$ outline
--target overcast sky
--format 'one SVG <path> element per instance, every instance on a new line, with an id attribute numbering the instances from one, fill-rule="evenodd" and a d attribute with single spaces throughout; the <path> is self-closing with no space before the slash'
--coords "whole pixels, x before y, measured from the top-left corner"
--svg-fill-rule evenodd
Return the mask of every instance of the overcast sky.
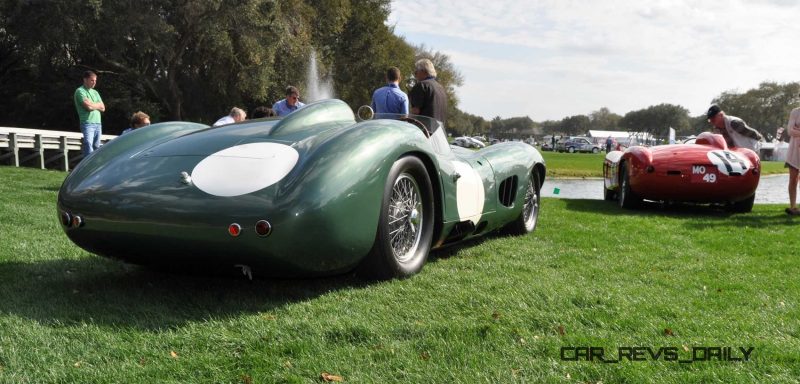
<path id="1" fill-rule="evenodd" d="M 487 118 L 529 116 L 535 121 L 558 120 L 571 115 L 586 114 L 604 107 L 619 115 L 661 103 L 681 104 L 694 116 L 704 113 L 712 99 L 724 91 L 746 91 L 765 81 L 787 82 L 800 81 L 800 0 L 719 0 L 713 1 L 657 0 L 578 1 L 564 0 L 499 0 L 485 1 L 441 0 L 393 0 L 389 24 L 395 26 L 395 32 L 413 44 L 424 44 L 430 49 L 448 54 L 465 79 L 464 85 L 457 90 L 461 110 Z"/>

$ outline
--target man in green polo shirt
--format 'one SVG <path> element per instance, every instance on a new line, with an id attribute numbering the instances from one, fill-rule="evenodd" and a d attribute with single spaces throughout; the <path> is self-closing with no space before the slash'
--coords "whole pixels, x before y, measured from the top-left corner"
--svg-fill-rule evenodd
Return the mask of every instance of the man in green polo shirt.
<path id="1" fill-rule="evenodd" d="M 97 75 L 92 71 L 85 71 L 83 75 L 83 85 L 75 90 L 74 97 L 74 102 L 79 118 L 81 131 L 83 135 L 82 146 L 84 157 L 87 156 L 100 147 L 102 134 L 101 113 L 105 111 L 105 106 L 98 92 L 94 89 L 97 82 Z"/>

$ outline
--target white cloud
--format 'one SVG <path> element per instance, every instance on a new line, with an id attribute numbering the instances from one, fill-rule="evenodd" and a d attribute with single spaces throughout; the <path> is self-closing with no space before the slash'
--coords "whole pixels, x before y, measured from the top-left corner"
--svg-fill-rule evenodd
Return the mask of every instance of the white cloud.
<path id="1" fill-rule="evenodd" d="M 459 89 L 462 109 L 488 117 L 530 115 L 534 120 L 557 119 L 570 115 L 587 113 L 605 106 L 620 114 L 664 102 L 683 105 L 696 114 L 701 113 L 714 96 L 731 89 L 747 90 L 764 81 L 796 81 L 800 52 L 793 48 L 800 33 L 800 26 L 795 20 L 800 4 L 792 1 L 723 0 L 712 2 L 682 0 L 632 1 L 591 1 L 563 0 L 468 2 L 446 0 L 413 1 L 399 0 L 394 2 L 390 22 L 412 42 L 449 54 L 465 76 L 465 85 Z M 498 91 L 506 95 L 502 100 L 495 97 Z"/>

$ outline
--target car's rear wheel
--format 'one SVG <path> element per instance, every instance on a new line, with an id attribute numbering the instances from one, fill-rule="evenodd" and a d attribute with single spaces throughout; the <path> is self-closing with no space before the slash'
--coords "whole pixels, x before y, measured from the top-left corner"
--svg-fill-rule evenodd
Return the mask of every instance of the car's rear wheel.
<path id="1" fill-rule="evenodd" d="M 569 153 L 573 153 L 575 152 L 575 148 L 573 147 L 569 147 L 568 150 Z"/>
<path id="2" fill-rule="evenodd" d="M 631 189 L 629 174 L 629 163 L 624 163 L 620 165 L 621 178 L 621 184 L 619 190 L 619 194 L 618 198 L 620 207 L 628 209 L 637 208 L 641 203 L 642 199 L 634 193 Z"/>
<path id="3" fill-rule="evenodd" d="M 730 204 L 727 208 L 730 212 L 737 213 L 747 213 L 751 212 L 754 204 L 755 193 L 747 198 L 743 200 Z"/>
<path id="4" fill-rule="evenodd" d="M 393 164 L 385 184 L 376 237 L 372 249 L 360 267 L 360 274 L 372 279 L 386 279 L 408 277 L 420 271 L 426 261 L 430 248 L 433 233 L 434 221 L 433 192 L 429 176 L 422 161 L 416 157 L 407 156 L 399 159 Z"/>
<path id="5" fill-rule="evenodd" d="M 523 235 L 534 231 L 537 226 L 541 200 L 539 175 L 536 171 L 532 171 L 528 180 L 523 201 L 523 209 L 519 216 L 512 222 L 507 225 L 504 232 L 515 235 Z"/>

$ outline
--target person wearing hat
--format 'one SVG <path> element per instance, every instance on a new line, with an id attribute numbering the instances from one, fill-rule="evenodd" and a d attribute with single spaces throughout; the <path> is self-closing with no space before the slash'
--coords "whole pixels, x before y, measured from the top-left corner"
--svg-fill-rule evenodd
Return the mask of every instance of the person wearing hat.
<path id="1" fill-rule="evenodd" d="M 800 167 L 800 108 L 794 108 L 789 115 L 789 119 L 786 130 L 790 139 L 787 153 L 785 161 L 785 166 L 789 168 L 789 181 L 788 186 L 790 207 L 784 211 L 790 215 L 800 215 L 800 211 L 796 204 L 798 184 L 798 175 Z"/>
<path id="2" fill-rule="evenodd" d="M 717 105 L 712 105 L 708 110 L 707 114 L 708 122 L 712 124 L 716 133 L 722 134 L 725 139 L 728 146 L 731 147 L 748 148 L 756 152 L 760 146 L 759 142 L 763 140 L 763 136 L 756 130 L 750 127 L 741 118 L 726 115 L 722 109 Z"/>

